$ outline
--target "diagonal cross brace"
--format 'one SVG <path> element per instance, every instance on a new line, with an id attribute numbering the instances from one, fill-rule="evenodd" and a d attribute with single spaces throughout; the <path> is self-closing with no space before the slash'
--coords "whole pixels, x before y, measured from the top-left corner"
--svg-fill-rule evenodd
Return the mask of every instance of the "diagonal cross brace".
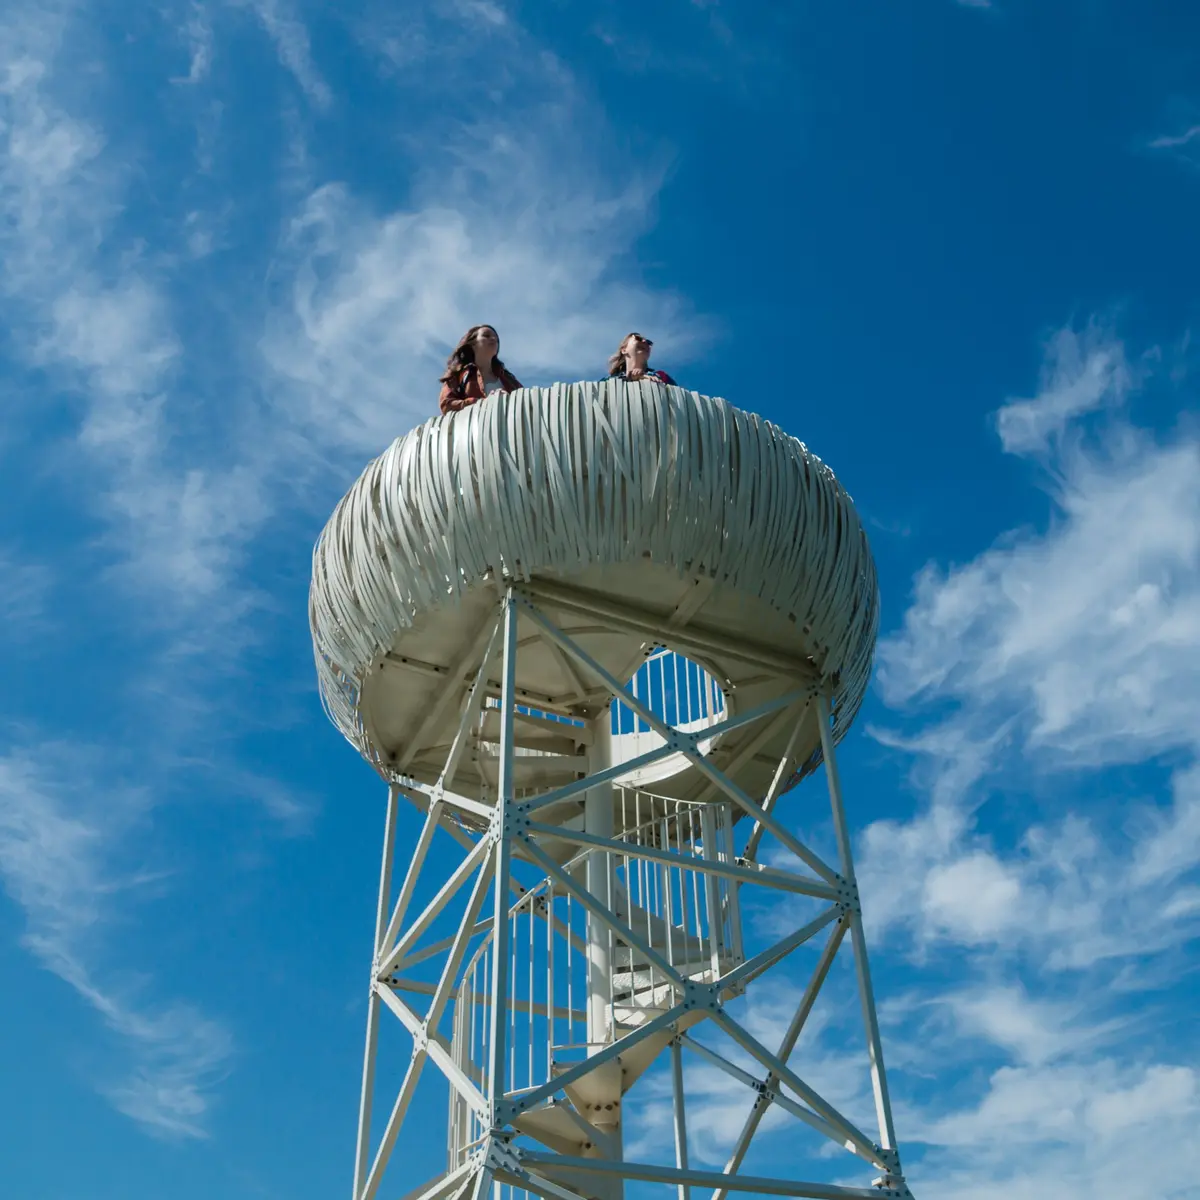
<path id="1" fill-rule="evenodd" d="M 835 927 L 820 956 L 790 1024 L 781 1042 L 777 1057 L 786 1064 L 795 1046 L 815 1003 L 817 996 L 827 977 L 847 929 L 847 924 L 843 919 Z M 727 1174 L 736 1174 L 740 1168 L 754 1135 L 766 1112 L 767 1105 L 755 1103 L 752 1107 L 725 1168 Z M 779 1077 L 771 1071 L 767 1077 L 767 1085 L 772 1088 L 778 1087 Z M 713 1192 L 712 1200 L 726 1200 L 727 1192 L 724 1188 Z"/>
<path id="2" fill-rule="evenodd" d="M 698 741 L 711 737 L 716 726 L 696 734 L 679 731 L 666 724 L 570 637 L 557 627 L 527 599 L 517 595 L 516 600 L 536 623 L 566 650 L 604 682 L 614 696 L 627 705 L 664 739 L 665 745 L 655 752 L 656 757 L 663 757 L 662 751 L 682 753 L 717 787 L 728 794 L 740 807 L 776 836 L 780 842 L 830 884 L 837 885 L 840 881 L 836 872 L 778 822 L 722 771 L 714 766 L 698 749 Z M 812 695 L 810 689 L 800 689 L 759 706 L 750 712 L 731 719 L 735 723 L 744 724 Z M 615 778 L 641 765 L 639 760 L 635 760 L 612 769 L 606 778 Z M 571 792 L 586 790 L 602 779 L 599 774 L 576 785 L 567 785 Z M 530 809 L 553 801 L 540 797 Z"/>
<path id="3" fill-rule="evenodd" d="M 832 901 L 838 900 L 839 891 L 822 882 L 776 869 L 747 867 L 718 860 L 685 855 L 651 846 L 597 835 L 564 827 L 529 821 L 524 828 L 531 833 L 540 833 L 568 843 L 608 850 L 617 855 L 663 863 L 683 869 L 730 879 L 742 883 L 755 884 Z"/>

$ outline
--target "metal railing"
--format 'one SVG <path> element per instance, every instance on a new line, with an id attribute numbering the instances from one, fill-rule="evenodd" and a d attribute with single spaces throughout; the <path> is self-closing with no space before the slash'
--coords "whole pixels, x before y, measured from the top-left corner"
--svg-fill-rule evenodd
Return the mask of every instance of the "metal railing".
<path id="1" fill-rule="evenodd" d="M 725 696 L 717 680 L 700 665 L 671 650 L 659 646 L 647 658 L 629 681 L 630 692 L 663 722 L 685 732 L 695 732 L 713 726 L 728 715 Z M 631 707 L 617 699 L 610 706 L 611 752 L 615 763 L 625 762 L 658 748 L 664 741 Z M 500 704 L 498 697 L 485 697 L 475 738 L 479 753 L 494 760 L 499 754 L 495 721 Z M 519 703 L 516 712 L 539 720 L 546 735 L 558 726 L 564 739 L 570 739 L 572 730 L 584 727 L 584 721 Z M 545 749 L 519 743 L 513 747 L 516 759 L 558 759 L 567 770 L 585 771 L 586 765 L 569 748 Z M 638 772 L 625 781 L 630 786 L 653 786 L 653 782 L 675 773 L 685 765 L 683 759 L 673 756 L 645 772 Z M 541 788 L 516 789 L 518 798 L 536 794 Z M 702 739 L 700 749 L 706 753 L 710 747 Z"/>
<path id="2" fill-rule="evenodd" d="M 518 1093 L 545 1085 L 559 1069 L 585 1058 L 588 1052 L 664 1011 L 679 1000 L 679 987 L 584 906 L 564 885 L 547 877 L 510 905 L 506 981 L 506 1091 Z M 728 880 L 687 866 L 686 859 L 734 861 L 731 806 L 721 803 L 697 804 L 618 787 L 616 791 L 618 826 L 613 838 L 628 850 L 582 850 L 563 864 L 564 871 L 582 887 L 588 855 L 599 854 L 607 861 L 608 896 L 600 897 L 616 923 L 624 924 L 685 979 L 713 980 L 743 960 L 737 887 Z M 486 1095 L 489 1083 L 491 994 L 495 966 L 490 928 L 467 964 L 455 996 L 450 1052 L 456 1065 Z M 600 925 L 613 969 L 606 1042 L 588 1042 L 588 943 L 593 921 Z M 460 1094 L 451 1090 L 449 1168 L 457 1169 L 488 1130 Z M 683 862 L 649 861 L 633 853 L 640 846 L 673 854 Z"/>
<path id="3" fill-rule="evenodd" d="M 725 697 L 716 679 L 697 663 L 667 648 L 659 647 L 652 652 L 629 681 L 632 694 L 668 725 L 690 732 L 715 724 L 725 716 Z M 617 700 L 612 707 L 612 733 L 616 736 L 634 739 L 639 735 L 653 735 L 648 724 L 623 702 Z M 630 757 L 652 747 L 648 741 L 644 747 L 634 749 L 636 741 L 630 740 Z"/>

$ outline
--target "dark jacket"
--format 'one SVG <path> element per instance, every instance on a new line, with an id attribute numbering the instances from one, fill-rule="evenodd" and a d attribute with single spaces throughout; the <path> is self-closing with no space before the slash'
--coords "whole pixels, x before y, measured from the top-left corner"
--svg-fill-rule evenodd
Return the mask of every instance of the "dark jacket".
<path id="1" fill-rule="evenodd" d="M 443 383 L 439 400 L 440 411 L 444 414 L 461 410 L 476 403 L 486 395 L 482 373 L 477 365 L 473 363 L 463 369 L 455 380 Z M 516 390 L 523 385 L 505 368 L 499 378 L 502 390 L 507 393 Z"/>

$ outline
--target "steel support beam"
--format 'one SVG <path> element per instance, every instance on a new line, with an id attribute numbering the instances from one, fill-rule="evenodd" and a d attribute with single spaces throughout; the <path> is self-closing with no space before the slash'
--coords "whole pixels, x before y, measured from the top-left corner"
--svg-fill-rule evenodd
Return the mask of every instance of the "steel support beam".
<path id="1" fill-rule="evenodd" d="M 673 728 L 553 621 L 524 592 L 575 613 L 578 597 L 550 586 L 505 589 L 497 621 L 480 631 L 434 701 L 441 723 L 451 702 L 461 705 L 453 739 L 439 741 L 437 783 L 414 791 L 400 780 L 390 787 L 376 919 L 352 1200 L 375 1200 L 423 1078 L 438 1073 L 451 1087 L 453 1140 L 448 1170 L 410 1195 L 413 1200 L 508 1200 L 508 1186 L 555 1200 L 620 1199 L 626 1180 L 667 1185 L 683 1200 L 702 1187 L 721 1200 L 736 1192 L 835 1200 L 909 1200 L 897 1152 L 849 835 L 829 718 L 829 701 L 810 671 L 790 676 L 776 697 L 697 731 Z M 586 777 L 529 796 L 518 792 L 517 756 L 537 755 L 557 734 L 547 718 L 516 713 L 531 700 L 518 684 L 521 649 L 550 650 L 579 691 L 590 677 L 644 720 L 663 745 L 622 764 L 611 762 L 607 707 L 577 739 L 588 751 Z M 811 1087 L 789 1061 L 845 940 L 851 941 L 880 1137 L 877 1143 Z M 875 1165 L 883 1174 L 872 1189 L 742 1175 L 740 1171 L 770 1107 Z M 723 1172 L 699 1170 L 690 1165 L 685 1045 L 754 1093 L 749 1113 Z M 784 824 L 775 810 L 802 727 L 815 718 L 820 730 L 838 860 L 827 863 Z M 831 930 L 776 1053 L 762 1044 L 724 1006 L 825 930 Z M 674 1166 L 627 1162 L 622 1145 L 625 1089 L 663 1052 L 669 1055 Z M 743 953 L 738 894 L 752 885 L 816 900 L 807 923 L 767 945 L 761 937 Z M 387 1010 L 413 1036 L 413 1054 L 372 1158 L 371 1123 L 381 1016 Z M 681 797 L 657 796 L 628 816 L 614 797 L 621 776 L 677 753 L 692 763 L 700 784 Z M 496 804 L 457 800 L 449 790 L 471 738 L 477 736 L 486 696 L 498 696 L 499 713 L 488 710 L 485 738 L 499 749 Z M 434 831 L 441 825 L 467 850 L 414 919 L 418 878 L 430 865 Z M 750 796 L 738 781 L 748 760 L 790 724 L 792 733 L 764 796 Z M 402 794 L 425 812 L 407 870 L 393 899 L 397 805 Z M 720 768 L 699 749 L 708 739 L 755 724 L 747 740 Z M 702 1019 L 732 1039 L 735 1063 L 686 1030 Z M 767 832 L 794 864 L 759 867 L 754 859 Z M 599 628 L 639 629 L 642 616 L 604 613 Z M 746 848 L 738 855 L 731 813 L 751 817 Z M 550 1146 L 581 1146 L 579 1155 L 525 1148 L 538 1135 Z M 487 829 L 474 837 L 453 822 L 456 809 Z M 583 806 L 568 806 L 569 824 L 555 824 L 551 806 L 574 799 Z M 453 912 L 459 921 L 452 937 L 429 934 Z M 692 638 L 717 646 L 711 631 L 688 627 Z M 761 648 L 750 647 L 744 661 L 766 660 Z"/>

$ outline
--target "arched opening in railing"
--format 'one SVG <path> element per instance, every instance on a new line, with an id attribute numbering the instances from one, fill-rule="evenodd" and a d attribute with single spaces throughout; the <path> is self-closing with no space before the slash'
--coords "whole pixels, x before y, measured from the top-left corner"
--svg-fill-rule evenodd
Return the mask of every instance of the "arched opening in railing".
<path id="1" fill-rule="evenodd" d="M 653 714 L 667 724 L 683 731 L 695 733 L 718 723 L 729 715 L 726 695 L 717 680 L 701 665 L 666 647 L 656 647 L 629 682 L 629 689 Z M 611 706 L 612 754 L 614 763 L 629 761 L 664 744 L 662 737 L 650 728 L 649 724 L 624 702 L 616 701 Z M 687 764 L 682 755 L 674 754 L 649 767 L 623 778 L 620 782 L 630 786 L 646 785 L 677 773 Z M 711 743 L 702 739 L 698 747 L 706 753 Z"/>
<path id="2" fill-rule="evenodd" d="M 696 662 L 663 646 L 652 650 L 627 684 L 632 695 L 665 724 L 693 734 L 715 725 L 731 714 L 726 694 L 714 676 Z M 518 797 L 535 794 L 544 786 L 553 786 L 557 767 L 571 778 L 585 768 L 572 736 L 586 724 L 580 719 L 522 703 L 514 706 L 521 726 L 514 754 L 518 760 L 541 760 L 546 766 L 537 768 L 543 781 L 527 791 L 518 788 Z M 610 749 L 614 766 L 662 747 L 664 738 L 626 703 L 616 699 L 609 707 Z M 679 773 L 689 765 L 683 755 L 675 752 L 648 766 L 617 778 L 618 787 L 645 788 Z M 499 699 L 487 697 L 481 717 L 478 751 L 494 760 L 499 753 Z M 714 739 L 701 738 L 697 746 L 704 754 L 710 750 Z"/>

